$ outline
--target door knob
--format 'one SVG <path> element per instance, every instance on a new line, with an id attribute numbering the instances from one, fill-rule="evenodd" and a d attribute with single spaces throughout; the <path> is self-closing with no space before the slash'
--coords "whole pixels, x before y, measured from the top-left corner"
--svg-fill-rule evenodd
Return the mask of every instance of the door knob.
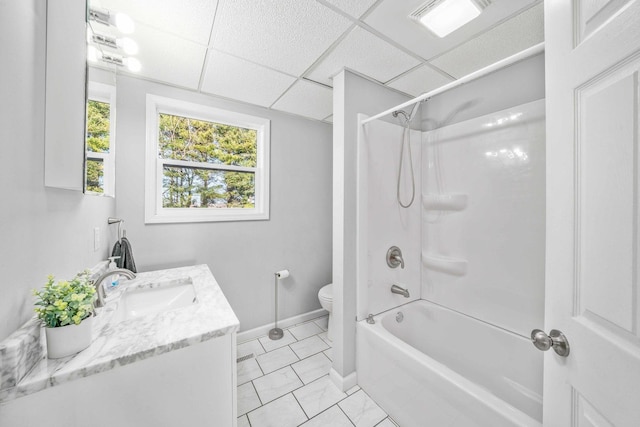
<path id="1" fill-rule="evenodd" d="M 570 354 L 570 347 L 568 341 L 563 333 L 553 328 L 548 335 L 543 331 L 539 329 L 534 329 L 531 333 L 531 341 L 536 348 L 542 351 L 546 351 L 552 348 L 559 356 L 566 357 Z"/>

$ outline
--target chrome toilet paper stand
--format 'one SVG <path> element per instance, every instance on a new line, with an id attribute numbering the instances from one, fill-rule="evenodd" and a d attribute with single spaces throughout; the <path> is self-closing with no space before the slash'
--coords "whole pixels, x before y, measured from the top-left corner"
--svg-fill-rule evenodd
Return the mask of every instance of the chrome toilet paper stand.
<path id="1" fill-rule="evenodd" d="M 278 340 L 282 338 L 284 334 L 282 329 L 277 327 L 278 315 L 278 281 L 281 276 L 281 272 L 274 273 L 275 295 L 275 318 L 274 327 L 270 330 L 268 335 L 271 340 Z"/>

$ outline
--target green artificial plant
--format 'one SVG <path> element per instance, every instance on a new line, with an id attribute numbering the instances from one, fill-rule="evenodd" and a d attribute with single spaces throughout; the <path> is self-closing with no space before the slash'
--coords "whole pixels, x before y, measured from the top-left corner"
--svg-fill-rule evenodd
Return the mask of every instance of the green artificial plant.
<path id="1" fill-rule="evenodd" d="M 53 274 L 48 276 L 48 281 L 41 290 L 34 290 L 33 293 L 37 298 L 35 311 L 38 318 L 42 320 L 46 327 L 54 328 L 73 324 L 77 325 L 81 323 L 83 319 L 93 315 L 96 293 L 95 288 L 89 278 L 90 272 L 86 270 L 76 275 L 71 281 L 61 281 L 55 282 Z"/>

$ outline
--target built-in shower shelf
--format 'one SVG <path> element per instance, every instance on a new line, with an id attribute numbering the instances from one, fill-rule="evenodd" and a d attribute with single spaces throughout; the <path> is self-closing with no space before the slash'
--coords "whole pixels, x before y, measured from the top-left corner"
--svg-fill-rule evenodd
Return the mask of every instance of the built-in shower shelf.
<path id="1" fill-rule="evenodd" d="M 459 211 L 463 210 L 467 207 L 468 199 L 468 194 L 423 194 L 423 207 L 427 210 L 450 211 Z"/>
<path id="2" fill-rule="evenodd" d="M 463 259 L 431 254 L 422 252 L 422 262 L 425 267 L 429 269 L 457 276 L 464 276 L 467 272 L 467 260 Z"/>

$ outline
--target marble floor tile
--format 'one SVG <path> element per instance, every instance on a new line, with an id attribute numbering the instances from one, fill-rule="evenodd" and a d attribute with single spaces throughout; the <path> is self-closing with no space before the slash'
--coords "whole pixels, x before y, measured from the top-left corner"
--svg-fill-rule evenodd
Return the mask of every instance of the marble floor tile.
<path id="1" fill-rule="evenodd" d="M 312 336 L 306 339 L 291 344 L 290 346 L 292 349 L 301 360 L 309 356 L 325 350 L 329 348 L 329 346 L 322 339 L 317 336 Z"/>
<path id="2" fill-rule="evenodd" d="M 304 384 L 307 384 L 329 373 L 332 363 L 322 352 L 300 361 L 293 364 L 291 366 L 298 375 Z"/>
<path id="3" fill-rule="evenodd" d="M 383 421 L 376 425 L 376 427 L 399 427 L 394 423 L 388 418 L 385 418 Z M 238 427 L 240 427 L 239 425 Z"/>
<path id="4" fill-rule="evenodd" d="M 319 326 L 322 330 L 326 331 L 328 327 L 328 316 L 324 316 L 313 320 L 314 323 Z"/>
<path id="5" fill-rule="evenodd" d="M 259 377 L 263 375 L 263 372 L 255 359 L 250 359 L 237 363 L 237 384 L 240 385 Z"/>
<path id="6" fill-rule="evenodd" d="M 265 353 L 264 349 L 257 339 L 237 345 L 237 358 L 240 358 L 244 356 L 248 355 L 252 353 L 257 356 L 257 355 Z"/>
<path id="7" fill-rule="evenodd" d="M 332 348 L 329 348 L 329 349 L 323 352 L 330 360 L 333 360 L 332 355 Z"/>
<path id="8" fill-rule="evenodd" d="M 278 340 L 271 340 L 268 336 L 259 338 L 260 345 L 261 344 L 267 352 L 269 352 L 278 348 L 288 345 L 297 341 L 293 335 L 289 331 L 285 330 L 282 338 Z"/>
<path id="9" fill-rule="evenodd" d="M 373 427 L 383 420 L 387 415 L 363 390 L 359 390 L 338 404 L 348 417 L 354 423 L 356 427 Z"/>
<path id="10" fill-rule="evenodd" d="M 346 415 L 342 412 L 336 404 L 325 411 L 321 413 L 302 425 L 301 427 L 353 427 L 353 425 Z"/>
<path id="11" fill-rule="evenodd" d="M 324 332 L 317 324 L 312 321 L 310 321 L 296 326 L 288 329 L 297 340 L 302 340 L 309 337 Z"/>
<path id="12" fill-rule="evenodd" d="M 341 400 L 347 396 L 346 394 L 341 392 L 333 383 L 328 376 L 325 376 L 295 391 L 294 395 L 304 410 L 308 417 L 313 417 Z"/>
<path id="13" fill-rule="evenodd" d="M 299 425 L 304 422 L 307 418 L 291 393 L 286 395 L 263 406 L 248 414 L 251 427 L 294 427 Z"/>
<path id="14" fill-rule="evenodd" d="M 360 387 L 357 385 L 356 385 L 345 392 L 349 395 L 350 395 L 360 390 Z"/>
<path id="15" fill-rule="evenodd" d="M 257 361 L 265 374 L 273 372 L 281 368 L 292 364 L 300 360 L 288 345 L 261 355 L 257 357 Z"/>
<path id="16" fill-rule="evenodd" d="M 248 420 L 247 415 L 243 415 L 237 419 L 237 427 L 251 427 Z"/>
<path id="17" fill-rule="evenodd" d="M 263 403 L 269 402 L 294 390 L 302 386 L 303 384 L 290 366 L 286 367 L 254 380 L 253 383 L 258 394 L 258 395 Z"/>
<path id="18" fill-rule="evenodd" d="M 250 382 L 242 385 L 237 388 L 237 407 L 238 415 L 243 415 L 248 412 L 261 406 L 261 402 L 252 383 Z"/>
<path id="19" fill-rule="evenodd" d="M 327 332 L 324 332 L 317 335 L 330 346 L 332 345 L 332 341 L 330 340 L 329 340 Z"/>

